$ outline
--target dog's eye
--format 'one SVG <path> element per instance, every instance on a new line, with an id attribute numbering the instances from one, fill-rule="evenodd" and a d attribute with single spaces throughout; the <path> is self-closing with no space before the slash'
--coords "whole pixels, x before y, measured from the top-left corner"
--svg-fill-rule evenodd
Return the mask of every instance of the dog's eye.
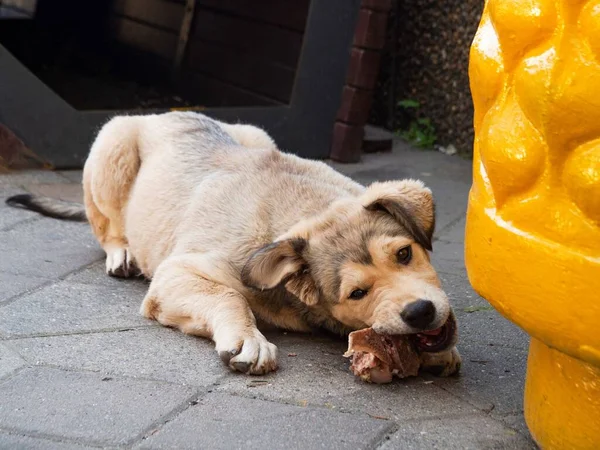
<path id="1" fill-rule="evenodd" d="M 359 300 L 366 296 L 368 292 L 368 291 L 360 289 L 355 289 L 357 290 L 352 291 L 348 298 L 354 300 Z"/>
<path id="2" fill-rule="evenodd" d="M 407 246 L 407 247 L 402 248 L 397 252 L 396 256 L 399 263 L 406 265 L 409 263 L 412 257 L 412 251 L 411 246 Z"/>

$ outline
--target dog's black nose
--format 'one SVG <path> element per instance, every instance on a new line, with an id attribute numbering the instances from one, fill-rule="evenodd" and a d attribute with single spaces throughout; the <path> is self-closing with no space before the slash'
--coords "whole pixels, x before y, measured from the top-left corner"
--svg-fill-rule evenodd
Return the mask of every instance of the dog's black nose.
<path id="1" fill-rule="evenodd" d="M 422 329 L 426 328 L 434 320 L 436 312 L 434 304 L 428 300 L 419 299 L 405 306 L 404 310 L 401 312 L 401 316 L 404 321 L 413 328 Z"/>

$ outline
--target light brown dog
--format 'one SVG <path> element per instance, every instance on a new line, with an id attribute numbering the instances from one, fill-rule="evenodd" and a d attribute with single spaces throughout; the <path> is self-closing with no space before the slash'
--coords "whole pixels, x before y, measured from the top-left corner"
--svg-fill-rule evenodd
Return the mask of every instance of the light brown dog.
<path id="1" fill-rule="evenodd" d="M 305 331 L 320 327 L 340 333 L 372 326 L 379 333 L 406 334 L 443 328 L 452 311 L 428 256 L 434 229 L 434 205 L 431 192 L 420 181 L 408 180 L 375 183 L 365 188 L 320 162 L 310 161 L 278 151 L 272 139 L 263 131 L 253 126 L 224 124 L 197 113 L 176 112 L 160 115 L 116 117 L 103 127 L 93 145 L 83 175 L 85 214 L 106 254 L 106 271 L 113 276 L 132 276 L 139 272 L 152 281 L 141 308 L 142 315 L 183 332 L 212 339 L 222 360 L 234 370 L 259 375 L 277 368 L 277 348 L 258 330 L 256 320 L 288 330 Z M 456 372 L 461 364 L 454 334 L 438 333 L 419 334 L 420 339 L 438 340 L 438 352 L 423 353 L 423 366 L 444 376 Z M 18 195 L 8 201 L 55 217 L 83 219 L 82 208 L 63 207 L 45 198 Z"/>

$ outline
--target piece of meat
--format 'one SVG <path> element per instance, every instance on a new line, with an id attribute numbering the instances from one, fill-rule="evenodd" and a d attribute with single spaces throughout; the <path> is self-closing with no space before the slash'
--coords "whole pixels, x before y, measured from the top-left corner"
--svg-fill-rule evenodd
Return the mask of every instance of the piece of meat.
<path id="1" fill-rule="evenodd" d="M 401 378 L 417 375 L 420 365 L 420 357 L 411 344 L 407 336 L 389 336 L 377 334 L 373 329 L 368 328 L 350 333 L 348 349 L 344 356 L 352 358 L 350 368 L 353 373 L 365 381 L 381 384 L 391 382 L 394 375 Z"/>

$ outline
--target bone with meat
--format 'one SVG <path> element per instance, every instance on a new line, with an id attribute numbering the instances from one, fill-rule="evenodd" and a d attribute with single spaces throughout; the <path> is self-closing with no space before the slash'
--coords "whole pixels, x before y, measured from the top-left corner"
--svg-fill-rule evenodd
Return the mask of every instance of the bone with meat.
<path id="1" fill-rule="evenodd" d="M 352 358 L 350 369 L 357 376 L 365 381 L 380 384 L 392 382 L 393 376 L 404 378 L 417 375 L 420 365 L 420 357 L 411 344 L 407 336 L 389 336 L 377 334 L 373 329 L 369 328 L 350 333 L 348 350 L 343 356 Z"/>

